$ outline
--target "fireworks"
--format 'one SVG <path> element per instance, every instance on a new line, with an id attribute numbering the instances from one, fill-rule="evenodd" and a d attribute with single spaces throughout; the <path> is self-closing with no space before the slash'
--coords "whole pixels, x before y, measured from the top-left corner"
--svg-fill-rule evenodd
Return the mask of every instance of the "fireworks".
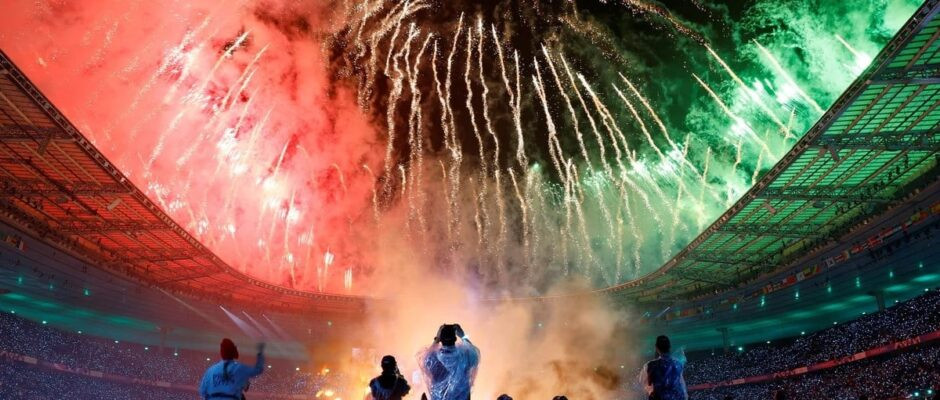
<path id="1" fill-rule="evenodd" d="M 836 55 L 809 54 L 805 63 L 794 62 L 774 37 L 753 34 L 735 43 L 701 31 L 676 12 L 642 2 L 542 5 L 541 14 L 490 1 L 474 7 L 435 1 L 347 2 L 341 6 L 266 4 L 245 0 L 233 4 L 88 2 L 67 11 L 18 3 L 11 12 L 28 23 L 66 12 L 74 14 L 75 24 L 36 23 L 36 40 L 21 40 L 23 21 L 1 21 L 0 44 L 18 59 L 39 59 L 25 68 L 115 163 L 181 224 L 236 268 L 274 283 L 327 292 L 368 293 L 371 274 L 380 273 L 383 236 L 404 237 L 415 245 L 408 250 L 439 262 L 437 268 L 494 290 L 535 295 L 560 276 L 581 277 L 599 287 L 635 278 L 659 266 L 714 219 L 778 159 L 867 61 L 881 37 L 869 38 L 838 22 L 807 29 L 813 13 L 791 9 L 786 26 L 804 36 L 815 34 L 831 42 Z M 648 55 L 680 54 L 687 59 L 684 73 L 659 73 L 636 65 L 638 40 L 630 40 L 624 28 L 665 33 L 641 50 Z M 812 72 L 831 68 L 816 57 L 838 58 L 843 80 L 819 80 Z M 598 16 L 609 10 L 631 10 L 635 17 L 622 28 Z M 757 2 L 754 25 L 778 10 L 766 2 Z"/>

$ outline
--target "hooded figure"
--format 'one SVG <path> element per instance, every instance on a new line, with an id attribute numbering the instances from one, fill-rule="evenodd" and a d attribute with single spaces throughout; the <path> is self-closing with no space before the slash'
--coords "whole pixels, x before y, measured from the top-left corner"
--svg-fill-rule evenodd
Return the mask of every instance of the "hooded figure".
<path id="1" fill-rule="evenodd" d="M 249 379 L 261 374 L 264 369 L 264 343 L 259 344 L 257 358 L 254 368 L 235 361 L 239 356 L 237 347 L 230 339 L 224 338 L 220 345 L 220 351 L 221 361 L 208 368 L 201 382 L 199 391 L 201 398 L 205 400 L 214 399 L 233 399 L 240 400 L 244 399 L 244 392 L 248 387 Z"/>
<path id="2" fill-rule="evenodd" d="M 396 359 L 392 355 L 387 355 L 382 358 L 381 363 L 382 372 L 381 375 L 371 380 L 369 385 L 371 394 L 373 400 L 400 400 L 409 393 L 410 387 L 405 379 L 400 373 L 398 368 Z"/>
<path id="3" fill-rule="evenodd" d="M 440 327 L 432 345 L 423 351 L 420 355 L 419 363 L 427 381 L 430 400 L 468 400 L 480 360 L 480 352 L 470 341 L 459 324 L 449 325 L 445 324 Z M 457 343 L 458 336 L 461 340 Z"/>
<path id="4" fill-rule="evenodd" d="M 684 359 L 674 358 L 671 352 L 671 344 L 667 336 L 658 336 L 655 345 L 658 358 L 647 363 L 644 367 L 644 376 L 645 384 L 650 400 L 684 400 L 688 399 L 685 381 L 683 377 Z"/>

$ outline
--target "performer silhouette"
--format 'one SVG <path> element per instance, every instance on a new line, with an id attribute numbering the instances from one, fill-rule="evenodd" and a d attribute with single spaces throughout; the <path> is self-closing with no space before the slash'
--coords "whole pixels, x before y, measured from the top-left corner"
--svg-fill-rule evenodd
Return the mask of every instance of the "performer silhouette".
<path id="1" fill-rule="evenodd" d="M 656 342 L 656 353 L 658 358 L 647 363 L 644 368 L 645 381 L 645 385 L 649 394 L 649 400 L 686 400 L 688 397 L 685 382 L 683 376 L 683 371 L 684 367 L 683 362 L 673 357 L 671 353 L 671 344 L 667 336 L 658 336 Z"/>
<path id="2" fill-rule="evenodd" d="M 480 350 L 473 345 L 459 324 L 445 324 L 440 327 L 432 345 L 423 351 L 419 360 L 428 388 L 430 400 L 468 400 L 480 360 Z"/>
<path id="3" fill-rule="evenodd" d="M 264 370 L 264 343 L 259 344 L 257 357 L 254 368 L 236 361 L 239 356 L 237 347 L 230 339 L 224 338 L 220 345 L 220 355 L 222 360 L 208 368 L 201 382 L 199 391 L 201 398 L 205 400 L 216 399 L 231 399 L 240 400 L 244 399 L 244 392 L 248 387 L 250 378 L 260 375 Z"/>
<path id="4" fill-rule="evenodd" d="M 374 379 L 369 383 L 372 400 L 400 400 L 409 393 L 410 387 L 408 383 L 399 371 L 396 360 L 392 355 L 387 355 L 382 358 L 381 362 L 382 374 Z"/>

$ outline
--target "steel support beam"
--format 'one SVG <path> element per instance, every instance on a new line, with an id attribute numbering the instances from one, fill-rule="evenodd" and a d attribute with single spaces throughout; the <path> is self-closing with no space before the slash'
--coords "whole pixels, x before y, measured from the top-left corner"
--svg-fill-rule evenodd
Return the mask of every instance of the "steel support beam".
<path id="1" fill-rule="evenodd" d="M 757 261 L 751 261 L 746 258 L 752 257 L 756 254 L 744 254 L 732 252 L 712 252 L 702 251 L 691 254 L 685 259 L 694 263 L 707 263 L 718 264 L 737 267 L 736 271 L 743 270 L 747 270 L 755 268 L 763 268 L 777 266 L 773 262 L 765 260 Z M 773 253 L 759 255 L 772 257 Z"/>
<path id="2" fill-rule="evenodd" d="M 940 129 L 935 128 L 924 130 L 893 131 L 864 134 L 851 134 L 824 136 L 820 139 L 820 147 L 840 149 L 865 149 L 895 151 L 935 151 L 940 150 Z"/>
<path id="3" fill-rule="evenodd" d="M 883 186 L 871 184 L 860 186 L 843 186 L 839 185 L 831 186 L 815 186 L 809 187 L 795 186 L 776 188 L 765 188 L 757 197 L 768 199 L 787 200 L 818 201 L 823 201 L 853 203 L 886 203 L 894 200 L 893 198 L 883 197 L 879 197 L 877 194 L 889 186 Z"/>
<path id="4" fill-rule="evenodd" d="M 118 253 L 118 258 L 125 262 L 132 263 L 145 262 L 154 263 L 172 261 L 183 261 L 205 256 L 204 252 L 198 251 L 188 248 L 166 249 L 140 248 L 121 248 L 122 251 Z"/>
<path id="5" fill-rule="evenodd" d="M 818 227 L 808 224 L 778 224 L 744 223 L 728 223 L 719 227 L 716 233 L 722 233 L 738 235 L 769 236 L 801 239 L 804 238 L 813 238 L 821 236 Z"/>
<path id="6" fill-rule="evenodd" d="M 87 234 L 123 233 L 128 234 L 170 229 L 167 225 L 159 221 L 155 222 L 149 221 L 116 221 L 83 219 L 74 219 L 68 220 L 58 221 L 59 225 L 58 229 L 62 232 L 72 234 L 78 234 L 82 235 Z"/>
<path id="7" fill-rule="evenodd" d="M 907 69 L 902 67 L 896 68 L 888 68 L 883 70 L 869 81 L 872 84 L 933 84 L 940 83 L 940 64 L 939 63 L 927 64 L 917 65 Z"/>
<path id="8" fill-rule="evenodd" d="M 131 191 L 122 185 L 117 183 L 110 183 L 101 184 L 93 182 L 82 182 L 84 181 L 70 183 L 59 181 L 48 181 L 33 179 L 28 180 L 10 181 L 3 182 L 3 188 L 5 192 L 14 194 L 25 195 L 55 195 L 57 194 L 79 196 L 103 196 L 123 194 L 127 194 Z"/>
<path id="9" fill-rule="evenodd" d="M 24 127 L 19 125 L 7 124 L 0 124 L 0 141 L 7 142 L 38 142 L 43 143 L 47 141 L 74 141 L 71 137 L 63 131 L 57 127 Z"/>
<path id="10" fill-rule="evenodd" d="M 724 281 L 724 280 L 717 279 L 720 275 L 712 273 L 708 273 L 689 269 L 681 270 L 670 271 L 670 275 L 680 279 L 695 281 L 696 282 L 728 288 L 734 287 L 733 282 Z"/>
<path id="11" fill-rule="evenodd" d="M 217 270 L 212 270 L 208 271 L 202 270 L 204 271 L 199 271 L 189 274 L 178 276 L 168 279 L 156 282 L 156 284 L 160 285 L 169 283 L 173 283 L 190 280 L 202 278 L 212 276 L 221 272 Z"/>

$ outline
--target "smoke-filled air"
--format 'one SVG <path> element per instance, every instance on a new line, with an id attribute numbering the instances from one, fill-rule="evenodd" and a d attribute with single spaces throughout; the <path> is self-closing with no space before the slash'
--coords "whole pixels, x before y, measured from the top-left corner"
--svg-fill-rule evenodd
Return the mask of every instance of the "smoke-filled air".
<path id="1" fill-rule="evenodd" d="M 582 0 L 574 1 L 320 0 L 147 1 L 143 0 L 5 0 L 0 18 L 0 46 L 94 144 L 177 222 L 236 269 L 271 283 L 308 291 L 376 297 L 359 330 L 347 333 L 351 341 L 369 342 L 379 352 L 399 355 L 404 371 L 415 369 L 414 351 L 429 344 L 439 323 L 460 322 L 484 354 L 474 394 L 494 398 L 501 390 L 541 399 L 563 391 L 574 399 L 606 398 L 629 385 L 623 377 L 635 371 L 640 330 L 629 315 L 598 297 L 575 297 L 565 302 L 481 302 L 473 300 L 583 292 L 624 282 L 655 270 L 703 230 L 778 161 L 872 59 L 919 4 L 913 0 L 751 0 L 722 5 L 712 1 Z"/>
<path id="2" fill-rule="evenodd" d="M 380 263 L 392 253 L 418 254 L 429 264 L 413 267 L 454 279 L 485 297 L 542 295 L 560 280 L 581 280 L 594 289 L 634 279 L 657 268 L 716 218 L 775 163 L 868 63 L 919 4 L 912 0 L 823 2 L 805 0 L 736 2 L 731 6 L 695 1 L 673 6 L 642 0 L 606 1 L 271 1 L 11 1 L 0 18 L 0 44 L 87 136 L 142 189 L 188 231 L 238 269 L 265 280 L 304 290 L 373 295 L 375 277 L 388 273 Z M 405 246 L 383 247 L 381 236 L 401 237 Z"/>

